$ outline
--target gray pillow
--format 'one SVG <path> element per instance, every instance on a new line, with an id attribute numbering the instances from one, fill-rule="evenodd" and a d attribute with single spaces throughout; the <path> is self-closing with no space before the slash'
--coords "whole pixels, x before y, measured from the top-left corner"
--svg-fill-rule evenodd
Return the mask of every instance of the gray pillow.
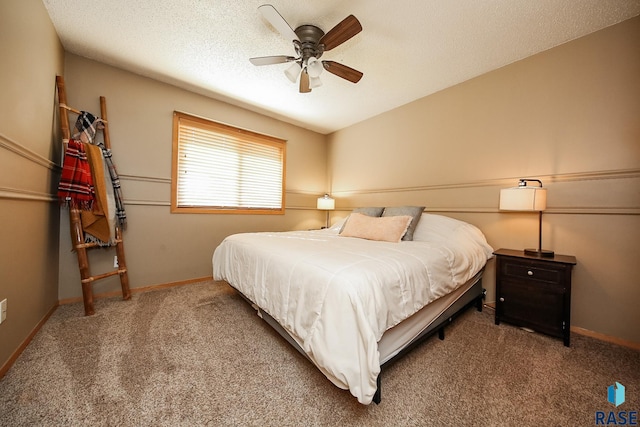
<path id="1" fill-rule="evenodd" d="M 385 208 L 383 207 L 359 207 L 361 208 L 356 208 L 351 212 L 360 213 L 368 216 L 375 217 L 381 217 Z"/>
<path id="2" fill-rule="evenodd" d="M 383 207 L 360 207 L 352 210 L 352 213 L 361 213 L 361 214 L 373 217 L 381 217 L 385 208 Z M 342 226 L 338 234 L 342 233 L 342 232 L 348 220 L 348 216 L 347 219 Z"/>
<path id="3" fill-rule="evenodd" d="M 412 241 L 414 231 L 418 223 L 425 208 L 424 206 L 402 206 L 398 207 L 386 207 L 382 214 L 383 217 L 394 216 L 407 215 L 412 216 L 412 220 L 405 234 L 402 238 L 403 241 Z"/>

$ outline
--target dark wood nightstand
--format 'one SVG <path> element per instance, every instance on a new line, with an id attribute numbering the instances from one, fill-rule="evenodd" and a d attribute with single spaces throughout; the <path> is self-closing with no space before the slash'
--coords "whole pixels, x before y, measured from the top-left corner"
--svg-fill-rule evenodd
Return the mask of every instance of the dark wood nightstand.
<path id="1" fill-rule="evenodd" d="M 500 249 L 494 252 L 496 256 L 496 300 L 495 323 L 498 324 L 503 321 L 543 333 L 562 338 L 565 346 L 570 346 L 570 322 L 571 276 L 572 268 L 576 263 L 576 257 L 567 255 L 557 255 L 548 258 L 525 255 L 523 250 Z"/>

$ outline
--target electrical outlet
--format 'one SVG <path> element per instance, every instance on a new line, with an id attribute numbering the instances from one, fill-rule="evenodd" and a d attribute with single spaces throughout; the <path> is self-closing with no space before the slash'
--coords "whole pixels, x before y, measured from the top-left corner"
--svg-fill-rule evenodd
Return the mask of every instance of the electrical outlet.
<path id="1" fill-rule="evenodd" d="M 119 266 L 117 254 L 115 257 L 114 255 L 114 259 L 113 266 L 114 268 L 118 268 Z"/>
<path id="2" fill-rule="evenodd" d="M 6 320 L 7 306 L 7 299 L 5 299 L 0 302 L 0 323 L 4 322 Z"/>

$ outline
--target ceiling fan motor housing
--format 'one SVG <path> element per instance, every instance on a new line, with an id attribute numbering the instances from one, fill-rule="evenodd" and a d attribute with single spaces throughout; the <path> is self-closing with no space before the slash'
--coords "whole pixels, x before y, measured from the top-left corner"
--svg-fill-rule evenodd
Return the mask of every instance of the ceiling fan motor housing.
<path id="1" fill-rule="evenodd" d="M 294 41 L 295 48 L 298 55 L 302 60 L 302 64 L 307 64 L 309 58 L 314 57 L 318 60 L 324 52 L 324 45 L 319 43 L 320 39 L 326 34 L 321 29 L 313 25 L 301 25 L 294 30 L 299 39 Z"/>

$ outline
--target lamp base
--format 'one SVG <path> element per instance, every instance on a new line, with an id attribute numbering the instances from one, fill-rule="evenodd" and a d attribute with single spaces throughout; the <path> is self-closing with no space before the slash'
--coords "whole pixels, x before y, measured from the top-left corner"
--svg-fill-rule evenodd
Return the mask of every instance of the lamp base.
<path id="1" fill-rule="evenodd" d="M 550 258 L 554 257 L 554 251 L 542 249 L 525 249 L 524 251 L 525 255 L 539 257 Z"/>

